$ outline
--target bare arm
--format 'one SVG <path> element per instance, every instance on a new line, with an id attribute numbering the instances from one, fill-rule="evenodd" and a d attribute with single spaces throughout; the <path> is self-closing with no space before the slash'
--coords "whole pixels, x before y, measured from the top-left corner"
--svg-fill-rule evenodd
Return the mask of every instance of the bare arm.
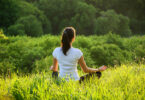
<path id="1" fill-rule="evenodd" d="M 53 58 L 53 64 L 50 69 L 51 70 L 55 72 L 59 71 L 58 70 L 58 62 L 56 58 Z"/>
<path id="2" fill-rule="evenodd" d="M 104 66 L 106 67 L 101 67 L 97 69 L 93 68 L 89 68 L 86 64 L 84 60 L 84 57 L 82 55 L 80 59 L 79 58 L 79 63 L 82 69 L 85 73 L 92 73 L 96 72 L 103 71 L 108 67 Z"/>

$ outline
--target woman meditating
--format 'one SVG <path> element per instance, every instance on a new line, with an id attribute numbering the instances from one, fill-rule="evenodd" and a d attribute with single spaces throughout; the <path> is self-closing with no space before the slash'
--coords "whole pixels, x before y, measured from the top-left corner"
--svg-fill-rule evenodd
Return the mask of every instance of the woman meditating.
<path id="1" fill-rule="evenodd" d="M 52 77 L 57 77 L 58 75 L 58 66 L 59 64 L 59 77 L 64 79 L 68 81 L 68 80 L 72 79 L 70 80 L 79 80 L 79 82 L 83 82 L 81 81 L 88 79 L 92 76 L 97 76 L 99 79 L 101 76 L 101 71 L 103 71 L 108 67 L 104 66 L 103 66 L 99 68 L 91 68 L 87 67 L 87 66 L 84 60 L 83 54 L 80 49 L 76 48 L 73 47 L 72 44 L 75 40 L 76 35 L 75 30 L 73 27 L 67 27 L 63 30 L 61 42 L 61 47 L 59 47 L 55 48 L 55 49 L 52 54 L 53 56 L 53 67 L 52 65 L 50 69 L 53 71 Z M 78 62 L 80 64 L 81 68 L 85 73 L 90 73 L 84 76 L 79 77 L 77 70 L 77 66 Z"/>

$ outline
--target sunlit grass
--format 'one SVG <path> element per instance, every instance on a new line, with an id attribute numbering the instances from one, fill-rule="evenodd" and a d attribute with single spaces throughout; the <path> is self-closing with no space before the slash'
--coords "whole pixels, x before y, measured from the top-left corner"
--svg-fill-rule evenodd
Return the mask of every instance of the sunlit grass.
<path id="1" fill-rule="evenodd" d="M 6 96 L 13 97 L 18 100 L 25 100 L 29 99 L 34 100 L 38 99 L 41 100 L 47 100 L 51 99 L 58 100 L 65 100 L 63 99 L 70 100 L 74 99 L 77 100 L 89 100 L 87 99 L 94 100 L 144 100 L 145 98 L 145 65 L 122 65 L 115 68 L 109 68 L 105 71 L 102 73 L 102 77 L 98 80 L 97 78 L 93 78 L 93 77 L 88 81 L 81 84 L 80 83 L 76 81 L 72 81 L 68 82 L 57 80 L 51 78 L 51 72 L 39 74 L 34 75 L 34 74 L 27 76 L 22 76 L 18 77 L 18 76 L 14 74 L 11 79 L 0 79 L 0 98 L 4 98 Z M 82 75 L 83 73 L 79 71 L 79 74 Z"/>

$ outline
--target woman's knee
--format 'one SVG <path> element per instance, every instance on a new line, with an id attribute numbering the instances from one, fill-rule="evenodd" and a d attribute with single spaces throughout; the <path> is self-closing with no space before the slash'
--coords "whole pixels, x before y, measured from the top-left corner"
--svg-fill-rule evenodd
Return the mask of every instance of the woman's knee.
<path id="1" fill-rule="evenodd" d="M 99 78 L 103 75 L 102 74 L 101 72 L 96 72 L 98 78 Z"/>

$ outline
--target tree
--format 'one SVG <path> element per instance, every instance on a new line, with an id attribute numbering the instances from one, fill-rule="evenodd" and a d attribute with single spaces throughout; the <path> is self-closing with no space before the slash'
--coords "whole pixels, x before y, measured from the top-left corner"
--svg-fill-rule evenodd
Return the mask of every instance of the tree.
<path id="1" fill-rule="evenodd" d="M 104 12 L 101 12 L 101 16 L 97 18 L 96 23 L 95 33 L 98 34 L 105 34 L 111 32 L 122 35 L 123 36 L 129 36 L 131 33 L 131 31 L 129 27 L 129 21 L 128 17 L 122 15 L 118 15 L 114 10 L 107 10 L 106 12 L 102 11 Z"/>
<path id="2" fill-rule="evenodd" d="M 88 34 L 93 33 L 94 28 L 94 24 L 95 14 L 96 12 L 94 7 L 90 5 L 87 4 L 81 0 L 40 0 L 37 5 L 40 10 L 44 11 L 44 13 L 51 22 L 52 27 L 52 31 L 54 34 L 58 34 L 64 27 L 68 26 L 72 26 L 76 28 L 78 33 L 84 34 Z"/>
<path id="3" fill-rule="evenodd" d="M 71 22 L 74 27 L 76 27 L 76 28 L 78 32 L 78 33 L 82 34 L 89 35 L 94 33 L 95 22 L 96 16 L 95 18 L 96 9 L 92 6 L 82 2 L 79 2 L 78 5 L 75 10 L 76 14 L 76 16 L 75 14 L 73 18 L 72 16 Z"/>
<path id="4" fill-rule="evenodd" d="M 51 24 L 49 20 L 48 18 L 47 20 L 47 18 L 42 11 L 37 8 L 37 7 L 32 4 L 25 1 L 21 1 L 19 4 L 19 9 L 20 7 L 19 12 L 19 18 L 26 16 L 32 15 L 36 17 L 38 21 L 40 21 L 42 25 L 44 35 L 45 34 L 52 32 L 51 31 Z"/>
<path id="5" fill-rule="evenodd" d="M 19 8 L 18 5 L 18 1 L 16 0 L 0 0 L 0 27 L 6 28 L 13 24 L 14 24 L 18 17 L 18 12 Z"/>
<path id="6" fill-rule="evenodd" d="M 15 25 L 10 25 L 12 26 L 8 27 L 8 31 L 9 35 L 15 35 L 13 36 L 20 35 L 25 35 L 25 31 L 24 26 L 23 24 L 13 24 Z"/>
<path id="7" fill-rule="evenodd" d="M 142 33 L 142 34 L 145 33 L 145 27 L 144 29 L 145 23 L 145 12 L 144 14 L 145 8 L 145 0 L 85 0 L 85 2 L 87 2 L 89 4 L 93 5 L 95 8 L 100 10 L 101 11 L 105 11 L 109 9 L 112 9 L 119 14 L 121 14 L 128 17 L 130 20 L 129 25 L 133 33 L 137 34 Z"/>
<path id="8" fill-rule="evenodd" d="M 21 24 L 24 25 L 24 29 L 26 34 L 29 36 L 39 36 L 43 34 L 43 32 L 42 25 L 40 21 L 38 21 L 36 17 L 32 15 L 29 16 L 23 17 L 21 17 L 17 22 L 17 24 Z"/>

